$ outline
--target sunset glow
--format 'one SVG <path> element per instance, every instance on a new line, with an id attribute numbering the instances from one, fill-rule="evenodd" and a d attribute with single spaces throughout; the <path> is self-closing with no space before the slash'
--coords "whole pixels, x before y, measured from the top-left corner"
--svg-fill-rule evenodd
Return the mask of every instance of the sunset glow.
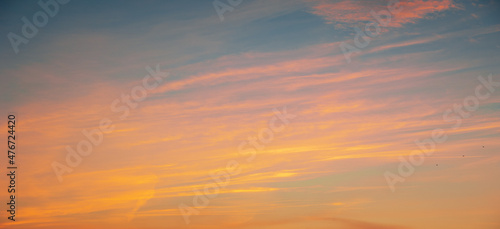
<path id="1" fill-rule="evenodd" d="M 15 115 L 16 172 L 15 221 L 10 219 L 9 204 L 2 204 L 0 226 L 4 228 L 78 229 L 141 228 L 205 229 L 218 228 L 279 229 L 327 228 L 356 229 L 500 229 L 500 2 L 487 0 L 380 0 L 315 0 L 113 1 L 41 0 L 37 1 L 5 1 L 1 3 L 2 31 L 0 74 L 1 78 L 2 139 L 7 139 L 8 114 Z M 0 177 L 2 203 L 10 202 L 9 176 Z M 8 175 L 8 144 L 4 144 L 0 170 Z M 47 15 L 48 20 L 42 25 L 36 13 Z M 38 31 L 32 32 L 23 17 Z"/>

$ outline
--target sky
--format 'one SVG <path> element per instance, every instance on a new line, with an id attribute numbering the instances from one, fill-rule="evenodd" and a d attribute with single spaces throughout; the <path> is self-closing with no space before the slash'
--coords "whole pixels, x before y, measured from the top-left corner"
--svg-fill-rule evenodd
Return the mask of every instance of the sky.
<path id="1" fill-rule="evenodd" d="M 0 75 L 1 139 L 7 139 L 8 114 L 16 115 L 16 221 L 9 220 L 8 204 L 1 209 L 0 228 L 73 228 L 176 229 L 249 228 L 431 229 L 500 228 L 500 129 L 500 2 L 491 0 L 372 0 L 249 0 L 95 1 L 63 0 L 19 1 L 8 0 L 0 2 Z M 9 176 L 2 175 L 0 201 L 10 201 Z M 7 152 L 1 159 L 1 172 L 8 174 Z"/>

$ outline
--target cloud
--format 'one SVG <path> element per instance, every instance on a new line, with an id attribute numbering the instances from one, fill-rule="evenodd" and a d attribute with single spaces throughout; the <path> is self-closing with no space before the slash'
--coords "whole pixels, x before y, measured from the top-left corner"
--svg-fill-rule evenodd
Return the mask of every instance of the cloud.
<path id="1" fill-rule="evenodd" d="M 351 26 L 361 22 L 375 21 L 375 18 L 370 14 L 371 10 L 377 12 L 381 10 L 387 10 L 387 5 L 388 1 L 352 0 L 333 1 L 327 0 L 308 0 L 313 4 L 312 9 L 313 14 L 323 17 L 328 23 L 332 23 L 341 26 Z M 400 1 L 399 5 L 402 9 L 402 11 L 392 16 L 391 21 L 388 26 L 391 27 L 401 27 L 405 24 L 410 23 L 415 23 L 421 19 L 428 18 L 430 14 L 437 13 L 459 7 L 451 0 L 430 0 L 426 1 L 422 0 L 417 0 L 415 1 Z"/>
<path id="2" fill-rule="evenodd" d="M 364 221 L 348 219 L 349 218 L 331 217 L 294 217 L 296 218 L 288 219 L 265 220 L 249 222 L 249 223 L 242 225 L 242 228 L 252 227 L 271 228 L 269 227 L 278 228 L 282 228 L 281 225 L 301 225 L 301 224 L 315 222 L 322 223 L 318 225 L 328 226 L 335 226 L 335 228 L 350 229 L 404 229 L 409 227 L 404 227 L 384 224 L 368 222 Z"/>

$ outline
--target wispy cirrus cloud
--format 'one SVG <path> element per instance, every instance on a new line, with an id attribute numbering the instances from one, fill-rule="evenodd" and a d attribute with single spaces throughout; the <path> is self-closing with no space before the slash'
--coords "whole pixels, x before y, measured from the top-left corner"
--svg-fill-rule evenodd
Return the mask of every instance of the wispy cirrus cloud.
<path id="1" fill-rule="evenodd" d="M 343 0 L 339 1 L 325 0 L 309 0 L 309 2 L 313 4 L 312 9 L 312 13 L 322 17 L 329 23 L 336 24 L 340 26 L 351 25 L 361 22 L 374 21 L 375 19 L 370 13 L 371 10 L 377 11 L 382 10 L 387 10 L 387 5 L 389 1 L 354 0 Z M 401 7 L 402 11 L 392 16 L 391 21 L 388 25 L 388 27 L 401 27 L 405 24 L 410 23 L 415 23 L 421 19 L 429 18 L 432 14 L 441 12 L 452 9 L 457 9 L 460 7 L 451 0 L 430 0 L 428 1 L 420 0 L 414 1 L 399 1 L 399 5 L 398 8 Z"/>

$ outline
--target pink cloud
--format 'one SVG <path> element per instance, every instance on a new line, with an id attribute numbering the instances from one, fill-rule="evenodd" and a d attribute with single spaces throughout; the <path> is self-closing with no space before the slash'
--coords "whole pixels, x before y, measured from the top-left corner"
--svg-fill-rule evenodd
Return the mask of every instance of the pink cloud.
<path id="1" fill-rule="evenodd" d="M 346 0 L 338 2 L 334 2 L 327 0 L 310 0 L 315 3 L 312 13 L 323 17 L 329 23 L 335 23 L 339 26 L 343 26 L 345 24 L 352 24 L 365 21 L 375 21 L 374 17 L 370 14 L 371 10 L 377 12 L 383 10 L 387 10 L 387 2 L 376 1 L 365 1 L 367 0 L 358 1 Z M 400 27 L 404 24 L 409 23 L 416 23 L 417 20 L 426 18 L 431 14 L 455 8 L 460 8 L 451 0 L 430 0 L 428 1 L 420 0 L 414 1 L 400 1 L 398 7 L 401 7 L 402 11 L 392 15 L 391 21 L 387 27 Z"/>

